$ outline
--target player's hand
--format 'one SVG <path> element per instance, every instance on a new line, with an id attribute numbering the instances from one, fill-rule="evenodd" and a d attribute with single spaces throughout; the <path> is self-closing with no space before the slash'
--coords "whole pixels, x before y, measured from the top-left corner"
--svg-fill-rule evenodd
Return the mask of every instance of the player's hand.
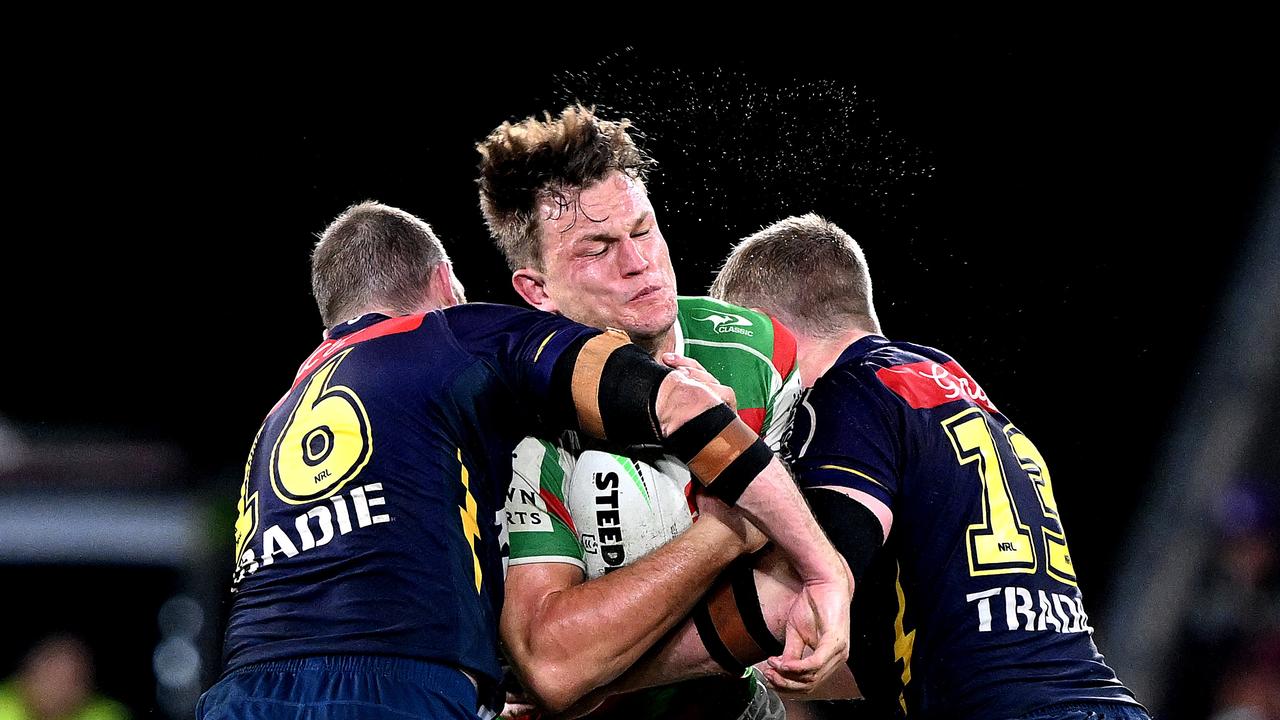
<path id="1" fill-rule="evenodd" d="M 663 363 L 706 385 L 724 402 L 733 410 L 737 412 L 736 394 L 733 388 L 722 384 L 697 361 L 691 358 L 675 353 L 664 353 L 661 358 Z"/>
<path id="2" fill-rule="evenodd" d="M 698 522 L 710 521 L 721 524 L 736 537 L 741 546 L 741 553 L 746 554 L 757 551 L 768 542 L 768 537 L 763 533 L 740 512 L 706 493 L 699 493 L 696 497 L 699 514 Z"/>
<path id="3" fill-rule="evenodd" d="M 833 579 L 819 579 L 806 582 L 789 611 L 786 624 L 784 650 L 780 656 L 769 658 L 765 677 L 778 689 L 796 692 L 810 692 L 848 659 L 850 611 L 853 587 L 852 577 L 847 565 L 841 557 L 841 572 Z M 811 647 L 813 652 L 804 653 Z"/>

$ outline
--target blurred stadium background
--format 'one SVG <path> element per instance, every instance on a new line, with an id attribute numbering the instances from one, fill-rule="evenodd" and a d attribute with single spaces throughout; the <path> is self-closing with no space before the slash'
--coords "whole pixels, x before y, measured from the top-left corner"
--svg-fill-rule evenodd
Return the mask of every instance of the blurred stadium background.
<path id="1" fill-rule="evenodd" d="M 0 643 L 0 683 L 55 665 L 64 689 L 82 669 L 73 636 L 92 656 L 98 690 L 138 717 L 190 717 L 196 695 L 216 678 L 230 564 L 234 493 L 257 425 L 323 331 L 309 296 L 307 260 L 314 233 L 349 203 L 372 197 L 431 221 L 453 256 L 471 299 L 515 303 L 502 262 L 490 245 L 475 202 L 473 144 L 498 123 L 579 100 L 636 122 L 660 167 L 650 186 L 684 293 L 701 293 L 733 241 L 786 214 L 819 211 L 862 241 L 872 267 L 881 319 L 890 336 L 939 346 L 960 359 L 1047 456 L 1099 644 L 1125 681 L 1163 718 L 1280 718 L 1280 574 L 1276 557 L 1280 494 L 1280 290 L 1280 184 L 1275 45 L 1257 27 L 1018 31 L 982 29 L 929 31 L 871 24 L 787 39 L 690 34 L 679 42 L 580 42 L 549 28 L 523 40 L 476 42 L 469 54 L 407 44 L 403 52 L 338 53 L 327 35 L 292 43 L 166 40 L 124 42 L 86 33 L 49 47 L 75 62 L 47 64 L 14 78 L 11 218 L 4 394 L 0 394 L 0 559 L 8 621 Z M 52 634 L 63 638 L 61 660 L 32 662 L 32 650 Z"/>

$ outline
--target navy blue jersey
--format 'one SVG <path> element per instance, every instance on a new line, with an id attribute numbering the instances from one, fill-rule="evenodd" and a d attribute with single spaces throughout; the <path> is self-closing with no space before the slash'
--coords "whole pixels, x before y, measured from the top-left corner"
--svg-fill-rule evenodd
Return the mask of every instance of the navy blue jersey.
<path id="1" fill-rule="evenodd" d="M 236 566 L 224 654 L 226 672 L 250 663 L 314 655 L 353 654 L 397 656 L 448 663 L 495 682 L 500 677 L 496 632 L 503 594 L 500 514 L 511 473 L 511 452 L 519 439 L 536 431 L 538 413 L 547 408 L 553 365 L 576 339 L 600 333 L 548 313 L 496 305 L 472 304 L 426 314 L 394 318 L 371 314 L 334 328 L 298 372 L 292 387 L 266 418 L 247 461 L 236 527 Z"/>
<path id="2" fill-rule="evenodd" d="M 855 594 L 850 662 L 864 695 L 873 703 L 921 718 L 1011 718 L 1053 703 L 1090 700 L 1135 702 L 1095 648 L 1053 493 L 1051 474 L 1033 443 L 1006 418 L 957 362 L 935 349 L 868 336 L 849 346 L 803 401 L 788 445 L 801 487 L 839 486 L 865 492 L 885 503 L 894 514 L 890 535 Z"/>

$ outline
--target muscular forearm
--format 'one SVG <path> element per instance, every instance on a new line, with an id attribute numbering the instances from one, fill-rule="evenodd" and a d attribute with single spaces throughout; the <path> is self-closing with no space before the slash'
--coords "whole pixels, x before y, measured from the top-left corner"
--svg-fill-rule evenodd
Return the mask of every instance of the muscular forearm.
<path id="1" fill-rule="evenodd" d="M 512 603 L 510 595 L 503 619 L 503 638 L 526 686 L 546 709 L 561 710 L 590 690 L 616 678 L 685 616 L 721 570 L 738 555 L 741 547 L 735 535 L 721 524 L 699 522 L 679 537 L 633 564 L 596 579 L 547 594 L 531 608 Z"/>
<path id="2" fill-rule="evenodd" d="M 691 620 L 687 620 L 682 623 L 647 654 L 613 682 L 604 688 L 605 694 L 616 694 L 669 684 L 699 677 L 729 674 L 709 656 Z"/>
<path id="3" fill-rule="evenodd" d="M 711 675 L 727 675 L 726 671 L 711 658 L 692 621 L 687 619 L 670 632 L 650 651 L 614 681 L 585 698 L 564 715 L 570 717 L 586 713 L 609 696 Z M 801 584 L 779 550 L 773 549 L 755 555 L 754 579 L 763 617 L 771 632 L 781 641 L 784 634 L 787 611 L 796 598 Z M 745 659 L 752 662 L 763 658 Z"/>
<path id="4" fill-rule="evenodd" d="M 773 457 L 763 471 L 753 479 L 733 502 L 748 517 L 790 557 L 802 580 L 826 579 L 833 581 L 842 573 L 842 565 L 781 461 Z M 673 434 L 717 404 L 717 400 L 705 387 L 678 373 L 673 373 L 664 379 L 657 397 L 656 410 L 665 437 L 672 439 Z M 751 450 L 743 448 L 754 435 L 743 427 L 727 428 L 704 445 L 702 435 L 689 447 L 680 448 L 694 473 L 716 494 L 717 483 L 733 485 L 738 479 L 720 479 L 708 476 L 708 470 L 718 473 L 735 466 L 720 458 L 733 458 L 736 453 L 750 454 Z"/>
<path id="5" fill-rule="evenodd" d="M 838 555 L 825 536 L 784 466 L 775 458 L 761 475 L 751 483 L 737 500 L 736 507 L 763 531 L 788 557 L 802 580 L 843 576 L 843 567 Z"/>

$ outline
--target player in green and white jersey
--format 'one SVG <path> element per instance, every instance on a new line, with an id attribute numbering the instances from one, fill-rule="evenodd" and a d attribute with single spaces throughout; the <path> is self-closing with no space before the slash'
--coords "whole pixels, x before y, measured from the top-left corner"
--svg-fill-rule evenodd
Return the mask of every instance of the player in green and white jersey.
<path id="1" fill-rule="evenodd" d="M 770 316 L 708 297 L 678 297 L 676 319 L 670 330 L 675 352 L 699 363 L 717 382 L 734 390 L 738 415 L 776 451 L 801 388 L 795 362 L 795 342 L 790 332 Z M 575 565 L 592 580 L 611 567 L 595 556 L 595 537 L 583 537 L 568 507 L 565 483 L 574 475 L 575 457 L 581 450 L 591 448 L 630 454 L 676 481 L 683 488 L 692 488 L 692 480 L 687 469 L 671 457 L 653 453 L 653 449 L 628 449 L 600 445 L 573 434 L 552 440 L 528 438 L 515 449 L 513 482 L 508 491 L 507 511 L 511 566 L 551 562 Z"/>
<path id="2" fill-rule="evenodd" d="M 642 180 L 651 160 L 636 148 L 623 123 L 599 121 L 590 110 L 573 106 L 558 117 L 503 124 L 481 143 L 481 204 L 489 229 L 512 269 L 514 289 L 531 305 L 595 327 L 620 329 L 658 358 L 680 363 L 670 352 L 695 360 L 688 371 L 704 379 L 705 372 L 734 393 L 739 415 L 776 449 L 801 389 L 795 363 L 795 341 L 789 331 L 766 315 L 709 298 L 678 297 L 669 253 Z M 525 688 L 542 707 L 557 711 L 619 675 L 684 615 L 740 549 L 711 554 L 682 547 L 683 535 L 615 573 L 595 555 L 595 537 L 584 538 L 566 504 L 576 456 L 583 448 L 573 438 L 527 439 L 517 448 L 507 505 L 510 557 L 502 631 L 503 642 Z M 706 680 L 627 698 L 622 707 L 602 708 L 593 717 L 665 717 L 738 718 L 763 686 L 752 677 L 744 680 Z M 626 448 L 602 448 L 640 460 L 681 482 L 689 472 L 674 462 Z"/>

